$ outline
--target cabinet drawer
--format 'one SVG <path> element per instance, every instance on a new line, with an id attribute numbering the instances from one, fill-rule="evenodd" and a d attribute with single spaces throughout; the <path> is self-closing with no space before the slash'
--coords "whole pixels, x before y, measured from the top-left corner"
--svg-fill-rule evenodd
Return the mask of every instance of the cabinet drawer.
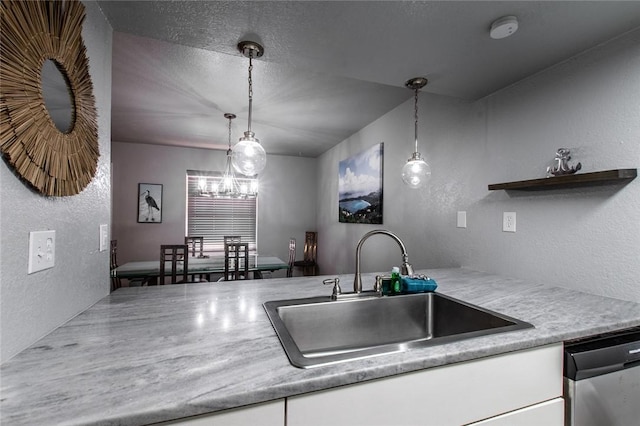
<path id="1" fill-rule="evenodd" d="M 445 366 L 288 398 L 287 403 L 287 426 L 340 425 L 456 425 L 465 424 L 495 416 L 562 396 L 562 343 Z"/>
<path id="2" fill-rule="evenodd" d="M 538 404 L 484 420 L 479 422 L 473 423 L 468 426 L 511 426 L 515 425 L 520 426 L 564 426 L 564 400 L 561 398 L 555 398 L 555 399 Z"/>

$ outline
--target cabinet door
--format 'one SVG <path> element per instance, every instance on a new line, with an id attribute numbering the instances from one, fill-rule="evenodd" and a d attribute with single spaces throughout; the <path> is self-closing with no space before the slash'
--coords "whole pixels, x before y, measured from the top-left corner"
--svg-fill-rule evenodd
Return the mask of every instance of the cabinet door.
<path id="1" fill-rule="evenodd" d="M 270 402 L 232 409 L 222 411 L 214 413 L 157 424 L 160 425 L 201 426 L 251 426 L 255 425 L 266 426 L 285 426 L 285 407 L 284 400 L 275 400 Z"/>
<path id="2" fill-rule="evenodd" d="M 562 396 L 562 343 L 553 345 L 494 356 L 395 376 L 293 397 L 287 399 L 287 426 L 362 425 L 459 425 L 485 419 Z"/>
<path id="3" fill-rule="evenodd" d="M 547 426 L 564 426 L 564 400 L 561 398 L 555 398 L 555 399 L 538 404 L 508 413 L 478 422 L 471 425 L 476 426 L 538 426 L 542 425 Z"/>

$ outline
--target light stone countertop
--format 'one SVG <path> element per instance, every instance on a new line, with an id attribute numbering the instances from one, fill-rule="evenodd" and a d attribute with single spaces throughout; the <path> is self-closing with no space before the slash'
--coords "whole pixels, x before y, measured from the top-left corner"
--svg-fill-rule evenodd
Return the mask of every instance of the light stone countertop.
<path id="1" fill-rule="evenodd" d="M 0 366 L 0 423 L 9 425 L 98 424 L 139 425 L 191 416 L 412 371 L 523 349 L 640 325 L 640 304 L 592 295 L 562 288 L 544 286 L 463 269 L 419 270 L 437 280 L 439 292 L 533 324 L 536 328 L 481 337 L 458 342 L 308 369 L 299 369 L 291 365 L 262 306 L 264 301 L 330 295 L 331 287 L 322 285 L 322 277 L 257 280 L 238 283 L 208 283 L 151 287 L 121 288 Z M 340 277 L 345 291 L 353 279 L 353 275 Z M 375 274 L 363 274 L 363 282 L 368 289 Z"/>

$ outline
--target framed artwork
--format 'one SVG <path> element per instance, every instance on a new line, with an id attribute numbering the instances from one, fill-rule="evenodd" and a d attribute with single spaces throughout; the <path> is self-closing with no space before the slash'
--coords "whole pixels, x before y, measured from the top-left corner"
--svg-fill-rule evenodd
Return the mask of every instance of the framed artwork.
<path id="1" fill-rule="evenodd" d="M 137 223 L 162 223 L 162 184 L 158 184 L 138 183 L 138 214 Z"/>
<path id="2" fill-rule="evenodd" d="M 339 162 L 338 191 L 339 209 L 339 222 L 347 223 L 383 224 L 383 165 L 384 143 L 379 143 L 368 149 Z"/>

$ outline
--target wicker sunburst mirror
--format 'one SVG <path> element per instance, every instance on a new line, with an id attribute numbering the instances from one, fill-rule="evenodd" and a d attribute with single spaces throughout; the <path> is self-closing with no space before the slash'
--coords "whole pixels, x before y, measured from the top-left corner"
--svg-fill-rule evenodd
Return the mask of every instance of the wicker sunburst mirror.
<path id="1" fill-rule="evenodd" d="M 69 196 L 78 194 L 90 183 L 96 172 L 99 155 L 96 109 L 85 46 L 81 34 L 85 13 L 83 4 L 76 0 L 52 1 L 28 1 L 2 0 L 0 7 L 0 22 L 2 34 L 0 45 L 0 145 L 3 156 L 16 173 L 40 193 L 47 196 Z M 71 123 L 67 129 L 59 130 L 48 111 L 43 94 L 42 75 L 43 65 L 48 61 L 52 61 L 63 76 L 68 86 L 71 103 Z"/>

